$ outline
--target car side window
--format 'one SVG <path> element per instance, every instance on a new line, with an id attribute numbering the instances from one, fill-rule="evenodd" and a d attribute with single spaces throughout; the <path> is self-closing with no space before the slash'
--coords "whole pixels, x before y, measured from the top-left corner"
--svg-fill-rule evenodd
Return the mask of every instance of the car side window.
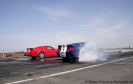
<path id="1" fill-rule="evenodd" d="M 49 50 L 54 50 L 54 48 L 50 46 L 46 46 L 46 49 Z"/>

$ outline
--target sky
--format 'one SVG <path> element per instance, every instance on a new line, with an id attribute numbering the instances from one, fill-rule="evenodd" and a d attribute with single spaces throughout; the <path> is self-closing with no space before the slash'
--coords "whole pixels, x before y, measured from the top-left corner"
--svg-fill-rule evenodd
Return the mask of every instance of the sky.
<path id="1" fill-rule="evenodd" d="M 133 46 L 133 0 L 0 0 L 0 52 L 5 51 L 5 52 L 26 51 L 26 48 L 31 48 L 40 46 L 44 45 L 48 45 L 56 48 L 60 44 L 67 44 L 79 42 L 94 42 L 98 47 L 105 48 L 116 48 L 129 47 L 129 44 L 132 48 Z"/>

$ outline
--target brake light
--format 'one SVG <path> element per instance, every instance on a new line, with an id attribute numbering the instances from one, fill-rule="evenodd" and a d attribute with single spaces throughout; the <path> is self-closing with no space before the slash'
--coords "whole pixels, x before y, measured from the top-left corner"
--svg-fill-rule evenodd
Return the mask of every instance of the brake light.
<path id="1" fill-rule="evenodd" d="M 72 51 L 73 49 L 74 48 L 70 47 L 69 46 L 68 51 Z"/>

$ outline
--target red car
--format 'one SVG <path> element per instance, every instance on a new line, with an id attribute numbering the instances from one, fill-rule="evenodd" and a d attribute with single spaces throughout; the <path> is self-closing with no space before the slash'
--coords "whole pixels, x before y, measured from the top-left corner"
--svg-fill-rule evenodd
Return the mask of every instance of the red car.
<path id="1" fill-rule="evenodd" d="M 57 55 L 56 51 L 57 53 L 57 49 L 54 48 L 50 46 L 38 46 L 40 47 L 32 48 L 27 48 L 27 51 L 25 55 L 27 56 L 31 56 L 33 60 L 34 59 L 37 57 L 41 59 L 47 57 L 56 57 Z"/>

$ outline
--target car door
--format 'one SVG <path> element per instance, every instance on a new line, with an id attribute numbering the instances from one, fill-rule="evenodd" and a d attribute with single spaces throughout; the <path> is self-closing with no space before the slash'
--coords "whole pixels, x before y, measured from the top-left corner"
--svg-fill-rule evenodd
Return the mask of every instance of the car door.
<path id="1" fill-rule="evenodd" d="M 46 49 L 47 57 L 52 57 L 57 56 L 56 52 L 56 48 L 55 50 L 54 48 L 50 46 L 46 46 Z"/>

